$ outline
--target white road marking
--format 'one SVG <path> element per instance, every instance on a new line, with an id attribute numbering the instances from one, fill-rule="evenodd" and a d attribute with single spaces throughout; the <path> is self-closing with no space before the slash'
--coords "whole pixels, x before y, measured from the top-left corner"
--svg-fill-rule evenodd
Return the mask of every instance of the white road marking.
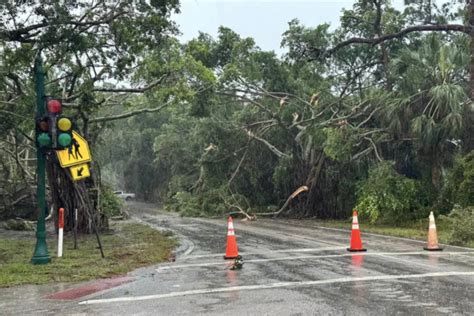
<path id="1" fill-rule="evenodd" d="M 263 255 L 275 253 L 280 253 L 303 252 L 315 252 L 326 251 L 346 249 L 348 247 L 326 247 L 322 248 L 306 248 L 288 249 L 276 250 L 261 252 L 241 252 L 238 254 L 243 255 L 259 255 L 259 254 Z M 186 259 L 204 258 L 211 257 L 222 257 L 224 253 L 210 253 L 212 254 L 195 255 L 187 256 L 182 258 L 183 260 Z"/>
<path id="2" fill-rule="evenodd" d="M 332 279 L 307 281 L 285 282 L 280 282 L 262 285 L 250 285 L 226 287 L 210 289 L 201 289 L 184 291 L 142 296 L 119 297 L 106 299 L 98 299 L 79 302 L 80 305 L 98 304 L 124 302 L 150 300 L 184 296 L 217 293 L 221 293 L 237 291 L 254 290 L 269 289 L 291 287 L 295 287 L 310 286 L 328 284 L 346 283 L 364 281 L 375 281 L 411 279 L 437 277 L 460 276 L 474 276 L 474 272 L 436 272 L 434 273 L 404 275 L 387 275 L 360 277 L 347 277 Z"/>
<path id="3" fill-rule="evenodd" d="M 355 255 L 368 256 L 391 256 L 414 255 L 422 255 L 445 256 L 453 255 L 470 254 L 474 254 L 474 251 L 468 252 L 440 252 L 435 254 L 430 252 L 424 252 L 419 251 L 415 252 L 388 252 L 372 253 L 368 252 L 352 253 L 341 254 L 327 255 L 316 255 L 296 256 L 275 258 L 253 259 L 243 261 L 247 263 L 279 261 L 298 260 L 303 259 L 315 259 L 328 258 L 347 257 L 351 257 Z M 155 270 L 158 272 L 165 270 L 193 267 L 200 267 L 220 265 L 225 265 L 227 261 L 220 261 L 216 262 L 196 263 L 187 264 L 175 265 L 159 267 Z"/>
<path id="4" fill-rule="evenodd" d="M 192 253 L 192 252 L 194 249 L 194 243 L 188 240 L 181 238 L 182 241 L 185 241 L 186 245 L 187 243 L 187 248 L 185 252 L 184 251 L 183 256 L 187 256 Z"/>

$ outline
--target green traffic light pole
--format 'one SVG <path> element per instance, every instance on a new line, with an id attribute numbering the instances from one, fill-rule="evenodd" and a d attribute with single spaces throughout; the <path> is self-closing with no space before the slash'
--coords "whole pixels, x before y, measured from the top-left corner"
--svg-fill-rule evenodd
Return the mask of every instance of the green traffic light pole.
<path id="1" fill-rule="evenodd" d="M 36 238 L 36 245 L 33 257 L 30 261 L 34 264 L 48 264 L 51 260 L 48 251 L 46 240 L 46 228 L 45 221 L 46 199 L 45 197 L 46 193 L 45 180 L 46 176 L 45 171 L 45 152 L 36 143 L 37 151 L 37 198 L 39 211 L 37 223 Z M 39 51 L 35 59 L 34 73 L 35 79 L 36 101 L 36 116 L 39 117 L 45 114 L 45 101 L 44 74 L 41 56 Z"/>

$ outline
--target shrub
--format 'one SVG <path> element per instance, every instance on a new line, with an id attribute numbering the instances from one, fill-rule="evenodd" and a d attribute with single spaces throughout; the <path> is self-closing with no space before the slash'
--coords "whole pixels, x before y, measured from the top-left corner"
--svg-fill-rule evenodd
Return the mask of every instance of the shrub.
<path id="1" fill-rule="evenodd" d="M 474 206 L 464 207 L 457 205 L 452 209 L 448 216 L 442 216 L 441 219 L 449 223 L 451 227 L 451 232 L 448 238 L 448 241 L 453 244 L 462 246 L 474 242 Z"/>
<path id="2" fill-rule="evenodd" d="M 200 209 L 196 198 L 192 196 L 189 192 L 179 191 L 167 199 L 166 208 L 168 211 L 172 211 L 180 213 L 180 215 L 185 216 L 201 216 Z"/>
<path id="3" fill-rule="evenodd" d="M 421 207 L 422 203 L 420 184 L 413 180 L 398 174 L 388 162 L 380 163 L 376 168 L 369 171 L 369 177 L 360 183 L 357 195 L 358 196 L 356 208 L 362 216 L 368 218 L 371 223 L 378 221 L 392 221 L 399 223 L 405 220 L 416 218 L 417 216 L 416 210 Z"/>
<path id="4" fill-rule="evenodd" d="M 175 194 L 167 200 L 166 208 L 171 211 L 179 212 L 181 216 L 196 216 L 194 217 L 223 215 L 227 210 L 222 199 L 223 194 L 222 189 L 213 189 L 195 194 L 191 194 L 190 192 L 180 191 Z"/>
<path id="5" fill-rule="evenodd" d="M 104 214 L 108 217 L 117 216 L 121 214 L 121 212 L 123 205 L 123 201 L 113 193 L 113 191 L 109 186 L 105 185 L 103 185 L 101 191 L 100 206 L 103 214 Z"/>
<path id="6" fill-rule="evenodd" d="M 446 213 L 453 208 L 455 204 L 465 207 L 474 205 L 474 151 L 472 151 L 464 157 L 457 157 L 453 167 L 446 178 L 445 184 L 438 201 L 438 208 Z"/>

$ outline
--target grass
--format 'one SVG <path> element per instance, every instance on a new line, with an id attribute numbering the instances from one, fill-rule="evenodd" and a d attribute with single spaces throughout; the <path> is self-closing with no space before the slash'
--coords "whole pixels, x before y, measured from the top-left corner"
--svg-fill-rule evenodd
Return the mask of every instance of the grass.
<path id="1" fill-rule="evenodd" d="M 63 258 L 57 258 L 57 243 L 55 235 L 48 236 L 47 242 L 52 260 L 50 264 L 42 265 L 34 265 L 30 263 L 35 244 L 34 238 L 17 238 L 0 236 L 0 287 L 7 287 L 24 284 L 43 284 L 53 282 L 64 282 L 81 281 L 109 277 L 126 273 L 137 268 L 162 262 L 167 260 L 173 248 L 177 245 L 176 241 L 153 229 L 145 225 L 128 222 L 116 222 L 111 224 L 111 228 L 114 230 L 114 234 L 100 235 L 106 258 L 101 258 L 95 235 L 78 235 L 78 249 L 73 249 L 73 241 L 72 234 L 65 235 Z"/>
<path id="2" fill-rule="evenodd" d="M 361 232 L 374 233 L 383 235 L 408 238 L 420 240 L 427 240 L 428 228 L 428 220 L 424 220 L 411 222 L 400 225 L 388 225 L 364 223 L 363 221 L 359 220 Z M 438 220 L 436 221 L 438 239 L 440 243 L 449 244 L 449 238 L 452 228 L 445 222 Z M 318 222 L 321 226 L 325 227 L 338 228 L 351 229 L 351 224 L 352 220 L 348 221 L 340 220 L 328 220 L 324 221 Z M 474 247 L 474 241 L 463 246 Z"/>

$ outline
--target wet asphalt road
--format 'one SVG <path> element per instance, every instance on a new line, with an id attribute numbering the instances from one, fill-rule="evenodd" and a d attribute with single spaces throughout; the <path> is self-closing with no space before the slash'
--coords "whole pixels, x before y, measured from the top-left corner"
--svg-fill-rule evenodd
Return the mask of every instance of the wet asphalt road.
<path id="1" fill-rule="evenodd" d="M 320 228 L 315 221 L 302 221 L 259 219 L 253 223 L 234 221 L 239 251 L 245 260 L 243 270 L 229 270 L 229 261 L 223 260 L 226 240 L 227 224 L 225 219 L 213 220 L 182 218 L 170 213 L 159 213 L 157 209 L 147 204 L 131 203 L 132 217 L 156 228 L 174 231 L 182 242 L 177 251 L 176 261 L 135 271 L 131 275 L 135 277 L 134 281 L 108 290 L 70 301 L 58 301 L 38 298 L 38 293 L 58 291 L 58 288 L 22 287 L 8 293 L 0 290 L 0 300 L 8 299 L 8 295 L 14 296 L 16 291 L 24 294 L 22 305 L 3 303 L 5 314 L 50 314 L 181 315 L 417 315 L 474 315 L 474 249 L 447 246 L 443 252 L 427 252 L 422 250 L 423 242 L 365 234 L 361 223 L 362 239 L 368 253 L 350 253 L 345 250 L 349 243 L 349 231 Z"/>

